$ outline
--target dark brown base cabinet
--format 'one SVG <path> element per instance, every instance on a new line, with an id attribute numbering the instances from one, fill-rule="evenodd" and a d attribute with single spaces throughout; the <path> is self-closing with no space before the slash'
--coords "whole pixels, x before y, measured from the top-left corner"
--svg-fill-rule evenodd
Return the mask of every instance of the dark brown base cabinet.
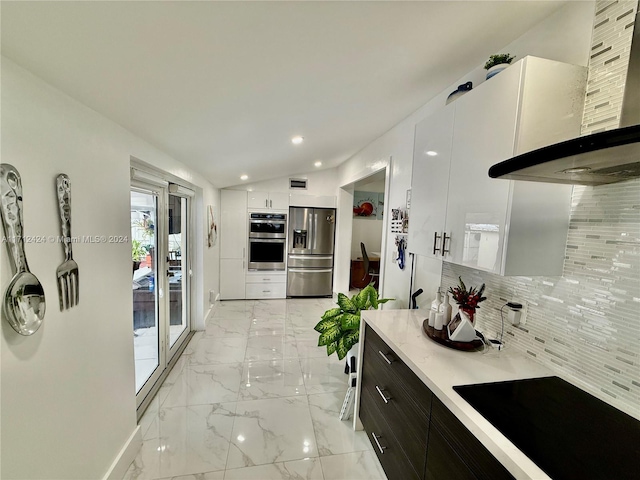
<path id="1" fill-rule="evenodd" d="M 359 416 L 375 451 L 389 480 L 485 480 L 498 480 L 514 478 L 424 384 L 370 327 L 366 326 L 363 356 L 361 394 Z"/>

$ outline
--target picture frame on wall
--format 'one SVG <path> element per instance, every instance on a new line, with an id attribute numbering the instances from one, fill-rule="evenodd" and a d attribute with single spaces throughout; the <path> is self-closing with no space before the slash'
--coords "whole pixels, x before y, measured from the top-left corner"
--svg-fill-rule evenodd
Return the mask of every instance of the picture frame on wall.
<path id="1" fill-rule="evenodd" d="M 384 204 L 384 193 L 373 192 L 355 191 L 354 193 L 353 216 L 355 217 L 374 220 L 383 220 Z"/>
<path id="2" fill-rule="evenodd" d="M 207 205 L 207 240 L 208 248 L 211 248 L 217 244 L 218 231 L 216 221 L 216 216 L 215 207 L 212 205 Z"/>

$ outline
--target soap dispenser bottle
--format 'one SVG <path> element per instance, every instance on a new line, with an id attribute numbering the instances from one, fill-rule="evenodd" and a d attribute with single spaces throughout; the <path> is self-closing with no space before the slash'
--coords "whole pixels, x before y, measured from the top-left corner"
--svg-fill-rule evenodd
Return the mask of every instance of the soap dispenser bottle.
<path id="1" fill-rule="evenodd" d="M 435 327 L 435 320 L 442 302 L 441 290 L 438 288 L 436 298 L 432 301 L 430 310 L 429 314 L 428 327 Z"/>
<path id="2" fill-rule="evenodd" d="M 452 317 L 452 308 L 450 300 L 450 294 L 446 291 L 445 297 L 442 303 L 439 308 L 439 312 L 443 313 L 443 325 L 447 326 L 450 322 Z"/>

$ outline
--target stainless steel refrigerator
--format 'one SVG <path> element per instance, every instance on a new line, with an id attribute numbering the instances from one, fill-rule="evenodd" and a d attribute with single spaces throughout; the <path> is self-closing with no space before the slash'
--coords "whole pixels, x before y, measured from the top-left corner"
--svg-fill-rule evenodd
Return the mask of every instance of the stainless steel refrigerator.
<path id="1" fill-rule="evenodd" d="M 297 207 L 290 207 L 289 212 L 287 276 L 287 297 L 317 296 L 332 296 L 335 223 L 336 209 Z"/>

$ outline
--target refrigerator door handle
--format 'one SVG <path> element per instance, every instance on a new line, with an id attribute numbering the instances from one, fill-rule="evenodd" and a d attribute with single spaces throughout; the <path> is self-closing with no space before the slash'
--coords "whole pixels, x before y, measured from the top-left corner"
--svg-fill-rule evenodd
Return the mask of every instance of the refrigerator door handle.
<path id="1" fill-rule="evenodd" d="M 295 273 L 328 273 L 333 271 L 333 269 L 332 268 L 326 269 L 318 269 L 310 268 L 306 269 L 294 268 L 290 268 L 289 267 L 288 272 Z"/>

